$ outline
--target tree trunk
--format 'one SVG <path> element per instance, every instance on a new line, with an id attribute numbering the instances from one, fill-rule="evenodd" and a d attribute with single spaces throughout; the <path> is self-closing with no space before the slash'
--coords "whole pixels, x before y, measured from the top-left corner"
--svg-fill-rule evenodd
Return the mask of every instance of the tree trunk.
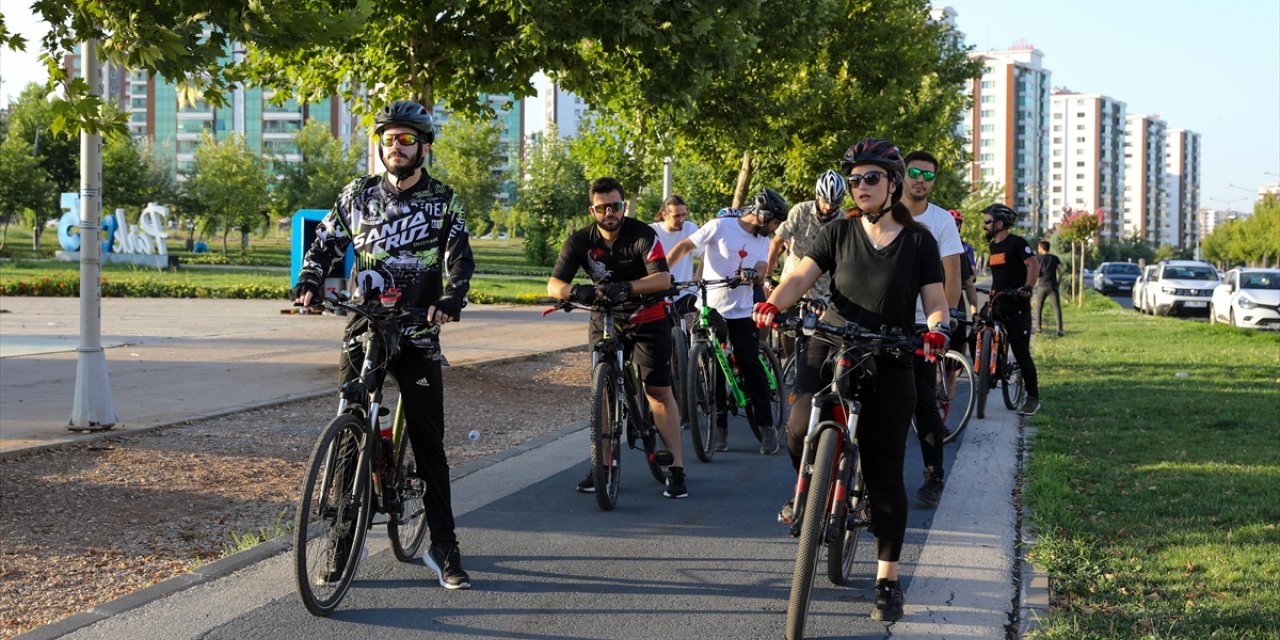
<path id="1" fill-rule="evenodd" d="M 33 240 L 32 238 L 33 249 L 38 252 L 41 247 L 41 238 L 42 226 L 37 218 L 36 222 L 33 226 L 32 233 L 33 231 Z"/>
<path id="2" fill-rule="evenodd" d="M 229 226 L 224 229 L 222 237 L 223 256 L 229 256 L 228 245 L 228 239 L 230 230 Z"/>
<path id="3" fill-rule="evenodd" d="M 246 255 L 248 251 L 249 243 L 249 230 L 241 228 L 241 254 Z"/>
<path id="4" fill-rule="evenodd" d="M 737 208 L 741 208 L 746 201 L 753 169 L 753 158 L 750 150 L 744 152 L 741 166 L 734 192 L 732 207 Z"/>

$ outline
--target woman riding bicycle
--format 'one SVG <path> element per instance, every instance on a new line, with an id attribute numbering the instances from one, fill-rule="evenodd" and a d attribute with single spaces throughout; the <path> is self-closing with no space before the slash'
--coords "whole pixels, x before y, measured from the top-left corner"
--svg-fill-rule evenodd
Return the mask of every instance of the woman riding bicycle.
<path id="1" fill-rule="evenodd" d="M 948 316 L 943 288 L 943 274 L 937 245 L 929 231 L 914 221 L 901 201 L 905 168 L 897 147 L 885 140 L 866 138 L 846 150 L 841 166 L 854 200 L 849 217 L 826 226 L 800 265 L 779 284 L 767 302 L 757 304 L 753 318 L 762 326 L 770 325 L 781 309 L 794 304 L 824 272 L 832 274 L 830 303 L 822 319 L 828 323 L 842 325 L 849 321 L 878 332 L 883 326 L 909 335 L 913 332 L 916 297 L 923 296 L 930 330 L 925 337 L 926 353 L 944 353 L 947 339 L 943 324 Z M 903 602 L 897 567 L 905 536 L 908 504 L 903 475 L 906 439 L 915 405 L 915 387 L 911 360 L 882 356 L 874 359 L 877 374 L 873 392 L 861 396 L 862 410 L 858 428 L 859 453 L 870 500 L 872 527 L 877 543 L 877 595 L 871 618 L 891 621 L 901 617 Z M 787 428 L 787 444 L 794 468 L 800 465 L 813 393 L 830 382 L 830 372 L 822 369 L 832 345 L 815 336 L 798 359 L 794 403 Z"/>

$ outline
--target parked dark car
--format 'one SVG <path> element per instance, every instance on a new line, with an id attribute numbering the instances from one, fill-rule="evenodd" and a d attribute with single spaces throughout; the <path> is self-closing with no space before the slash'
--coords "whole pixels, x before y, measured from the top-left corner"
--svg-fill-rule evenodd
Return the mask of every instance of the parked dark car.
<path id="1" fill-rule="evenodd" d="M 1135 282 L 1141 274 L 1141 269 L 1137 264 L 1125 262 L 1103 262 L 1094 272 L 1094 279 L 1093 284 L 1094 288 L 1104 294 L 1122 293 L 1131 294 Z"/>

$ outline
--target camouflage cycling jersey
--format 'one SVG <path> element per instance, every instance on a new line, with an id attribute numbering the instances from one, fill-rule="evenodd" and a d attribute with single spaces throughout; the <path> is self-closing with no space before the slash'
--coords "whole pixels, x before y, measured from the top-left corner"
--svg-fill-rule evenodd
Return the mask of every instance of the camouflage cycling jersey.
<path id="1" fill-rule="evenodd" d="M 397 191 L 381 176 L 367 176 L 356 179 L 342 190 L 334 207 L 317 227 L 315 240 L 308 250 L 301 271 L 318 276 L 327 272 L 334 260 L 341 260 L 350 245 L 354 247 L 355 263 L 350 276 L 349 288 L 355 297 L 368 298 L 393 287 L 400 290 L 400 306 L 425 309 L 444 297 L 464 307 L 474 266 L 464 213 L 452 189 L 423 170 L 420 180 L 405 191 Z M 437 348 L 439 325 L 418 325 L 405 328 L 405 335 L 414 346 Z M 441 286 L 447 268 L 448 285 Z"/>
<path id="2" fill-rule="evenodd" d="M 817 220 L 815 200 L 797 203 L 790 211 L 786 221 L 781 224 L 775 233 L 780 238 L 788 242 L 788 254 L 783 265 L 782 274 L 784 278 L 798 267 L 802 258 L 808 255 L 820 232 L 827 225 Z M 807 297 L 825 300 L 829 297 L 831 277 L 829 273 L 822 273 L 811 289 L 806 293 Z M 833 220 L 842 217 L 843 211 L 838 211 Z"/>

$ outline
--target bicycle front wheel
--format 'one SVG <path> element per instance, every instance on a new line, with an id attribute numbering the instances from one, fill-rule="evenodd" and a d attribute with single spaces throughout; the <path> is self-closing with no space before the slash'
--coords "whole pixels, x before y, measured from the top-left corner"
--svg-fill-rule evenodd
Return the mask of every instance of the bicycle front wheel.
<path id="1" fill-rule="evenodd" d="M 294 541 L 295 576 L 300 597 L 307 610 L 315 616 L 326 616 L 334 610 L 348 591 L 364 546 L 364 539 L 370 518 L 371 492 L 369 477 L 370 451 L 362 417 L 345 412 L 336 417 L 325 429 L 314 447 L 301 488 L 301 495 L 295 518 Z"/>
<path id="2" fill-rule="evenodd" d="M 990 331 L 985 330 L 980 334 L 977 364 L 975 373 L 977 384 L 975 391 L 976 402 L 975 406 L 977 418 L 981 419 L 985 418 L 985 410 L 987 397 L 990 389 L 991 379 L 991 365 L 993 361 L 992 346 L 992 335 Z"/>
<path id="3" fill-rule="evenodd" d="M 421 545 L 428 531 L 424 500 L 426 489 L 425 473 L 421 471 L 408 435 L 403 434 L 395 457 L 396 485 L 383 489 L 397 496 L 398 507 L 388 514 L 387 529 L 394 555 L 400 562 L 414 562 L 421 556 Z"/>
<path id="4" fill-rule="evenodd" d="M 818 556 L 822 549 L 827 529 L 839 434 L 836 430 L 826 429 L 821 433 L 816 449 L 801 528 L 787 611 L 786 636 L 787 640 L 798 640 L 802 638 L 816 573 Z"/>
<path id="5" fill-rule="evenodd" d="M 1011 358 L 1006 365 L 1006 374 L 1002 388 L 1002 393 L 1005 405 L 1009 410 L 1016 410 L 1022 406 L 1026 396 L 1025 385 L 1025 380 L 1019 365 Z"/>
<path id="6" fill-rule="evenodd" d="M 855 451 L 850 451 L 842 464 L 853 464 L 853 481 L 849 496 L 837 509 L 830 524 L 831 532 L 827 546 L 827 565 L 828 577 L 832 584 L 843 586 L 849 583 L 859 541 L 863 530 L 869 527 L 870 521 L 869 501 L 861 474 L 861 467 Z"/>
<path id="7" fill-rule="evenodd" d="M 789 407 L 787 395 L 787 390 L 784 386 L 784 374 L 783 369 L 776 355 L 771 348 L 763 352 L 764 363 L 770 376 L 770 401 L 773 420 L 773 427 L 780 437 L 787 422 Z"/>
<path id="8" fill-rule="evenodd" d="M 689 410 L 688 417 L 689 430 L 694 450 L 699 460 L 706 463 L 713 459 L 715 452 L 714 436 L 717 413 L 717 364 L 710 344 L 700 341 L 693 346 L 690 354 L 686 378 L 686 404 Z"/>
<path id="9" fill-rule="evenodd" d="M 593 371 L 592 406 L 590 425 L 592 474 L 595 485 L 595 495 L 601 510 L 612 510 L 616 505 L 620 485 L 621 419 L 620 404 L 623 400 L 618 396 L 613 366 L 606 362 L 600 362 Z"/>
<path id="10" fill-rule="evenodd" d="M 948 443 L 955 441 L 961 432 L 967 425 L 973 412 L 976 397 L 973 368 L 968 359 L 959 351 L 949 350 L 940 361 L 937 389 L 939 409 L 943 422 L 945 434 L 943 442 Z"/>
<path id="11" fill-rule="evenodd" d="M 685 378 L 688 372 L 689 354 L 690 347 L 688 335 L 677 321 L 671 329 L 673 339 L 672 343 L 673 349 L 670 365 L 672 373 L 672 382 L 671 386 L 683 423 L 688 420 L 688 407 L 686 401 L 686 389 Z"/>

